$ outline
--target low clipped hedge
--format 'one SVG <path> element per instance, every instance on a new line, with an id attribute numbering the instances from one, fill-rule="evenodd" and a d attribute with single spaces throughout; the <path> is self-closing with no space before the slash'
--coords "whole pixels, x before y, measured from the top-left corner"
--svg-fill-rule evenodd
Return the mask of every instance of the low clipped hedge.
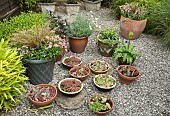
<path id="1" fill-rule="evenodd" d="M 0 41 L 3 37 L 5 39 L 10 37 L 12 34 L 22 30 L 28 30 L 32 28 L 32 26 L 39 26 L 45 24 L 49 18 L 50 17 L 46 14 L 42 13 L 28 12 L 29 13 L 22 12 L 21 15 L 13 17 L 9 20 L 5 19 L 1 22 L 0 23 Z"/>

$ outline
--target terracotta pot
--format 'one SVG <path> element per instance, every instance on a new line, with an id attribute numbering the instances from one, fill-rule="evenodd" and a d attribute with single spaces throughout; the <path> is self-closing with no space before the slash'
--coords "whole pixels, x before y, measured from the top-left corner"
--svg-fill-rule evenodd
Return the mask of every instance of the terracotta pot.
<path id="1" fill-rule="evenodd" d="M 118 58 L 118 61 L 119 65 L 130 65 L 130 64 L 126 62 L 128 61 L 124 61 L 123 63 L 123 58 Z M 132 61 L 132 63 L 131 66 L 135 60 L 134 58 Z"/>
<path id="2" fill-rule="evenodd" d="M 104 62 L 106 61 L 95 60 L 95 61 L 90 62 L 88 66 L 89 66 L 89 67 L 92 72 L 93 73 L 97 75 L 98 74 L 104 74 L 108 72 L 111 68 L 111 66 L 106 62 L 108 65 L 108 69 L 104 71 L 97 71 L 92 68 L 91 65 L 97 61 Z"/>
<path id="3" fill-rule="evenodd" d="M 114 103 L 112 99 L 110 97 L 109 100 L 108 100 L 110 104 L 111 107 L 112 108 L 106 111 L 100 112 L 95 112 L 96 114 L 101 115 L 105 115 L 109 113 L 113 108 L 114 107 Z M 90 101 L 91 102 L 93 97 L 91 97 L 89 101 L 88 105 L 90 105 Z M 107 96 L 103 94 L 102 94 L 98 94 L 101 96 Z"/>
<path id="4" fill-rule="evenodd" d="M 39 84 L 35 86 L 32 86 L 34 87 L 30 89 L 28 93 L 28 96 L 33 89 L 34 88 L 38 86 L 49 86 L 53 88 L 54 88 L 55 92 L 56 92 L 54 97 L 53 97 L 49 100 L 48 101 L 40 102 L 33 100 L 32 99 L 29 95 L 28 97 L 29 99 L 35 106 L 35 107 L 39 108 L 40 107 L 46 106 L 52 104 L 52 103 L 55 99 L 57 95 L 57 89 L 53 86 L 50 84 Z"/>
<path id="5" fill-rule="evenodd" d="M 98 76 L 102 75 L 106 75 L 104 74 L 99 74 L 94 76 L 93 81 L 95 85 L 96 86 L 100 89 L 107 90 L 113 89 L 116 85 L 116 79 L 110 75 L 107 75 L 109 76 L 104 78 L 110 78 L 114 79 L 115 82 L 114 85 L 110 86 L 111 87 L 106 87 L 98 85 L 96 82 L 96 78 L 98 78 Z"/>
<path id="6" fill-rule="evenodd" d="M 68 95 L 72 95 L 77 94 L 82 91 L 82 90 L 84 86 L 82 82 L 78 79 L 72 78 L 66 78 L 62 80 L 58 83 L 58 88 L 60 91 L 61 92 Z M 77 81 L 81 83 L 81 87 L 78 91 L 74 92 L 66 92 L 61 89 L 61 83 L 67 80 L 69 80 L 73 81 L 73 80 Z"/>
<path id="7" fill-rule="evenodd" d="M 56 58 L 56 62 L 60 61 L 65 53 L 65 48 L 62 48 L 62 53 L 57 56 Z"/>
<path id="8" fill-rule="evenodd" d="M 126 18 L 122 16 L 121 15 L 120 24 L 120 30 L 121 34 L 125 39 L 129 39 L 129 32 L 133 32 L 134 36 L 133 35 L 132 40 L 139 38 L 139 37 L 144 30 L 146 25 L 147 19 L 143 20 L 132 20 L 128 18 Z"/>
<path id="9" fill-rule="evenodd" d="M 109 44 L 105 43 L 101 42 L 103 41 L 98 40 L 98 47 L 99 53 L 103 56 L 108 57 L 112 57 L 113 55 L 114 50 L 112 49 L 116 48 L 118 44 L 115 44 L 114 47 L 111 47 Z"/>
<path id="10" fill-rule="evenodd" d="M 82 53 L 85 49 L 85 48 L 87 45 L 88 41 L 88 37 L 80 37 L 82 38 L 74 37 L 69 37 L 69 42 L 71 51 L 75 52 L 76 53 Z"/>
<path id="11" fill-rule="evenodd" d="M 64 66 L 69 69 L 75 66 L 78 66 L 81 65 L 82 63 L 81 59 L 75 56 L 66 57 L 62 60 L 62 63 Z M 68 62 L 66 63 L 66 60 L 67 60 L 73 57 L 74 57 L 80 61 L 79 63 L 77 61 L 73 61 L 73 59 L 69 62 L 72 63 L 72 65 L 69 65 Z M 74 65 L 73 65 L 74 64 Z"/>
<path id="12" fill-rule="evenodd" d="M 137 68 L 133 67 L 135 66 L 127 65 L 120 65 L 117 69 L 117 71 L 116 69 L 119 79 L 119 81 L 125 84 L 129 84 L 139 77 L 140 73 Z M 135 77 L 130 77 L 126 76 L 121 73 L 120 72 L 119 70 L 123 67 L 125 66 L 130 66 L 131 69 L 133 69 L 137 70 L 138 75 Z"/>
<path id="13" fill-rule="evenodd" d="M 80 80 L 81 81 L 83 81 L 87 79 L 90 74 L 90 69 L 88 67 L 84 66 L 74 66 L 74 67 L 70 69 L 69 74 L 73 77 Z M 79 68 L 84 68 L 87 72 L 87 74 L 85 76 L 79 77 L 72 74 L 72 72 L 76 70 L 77 69 L 81 69 Z"/>

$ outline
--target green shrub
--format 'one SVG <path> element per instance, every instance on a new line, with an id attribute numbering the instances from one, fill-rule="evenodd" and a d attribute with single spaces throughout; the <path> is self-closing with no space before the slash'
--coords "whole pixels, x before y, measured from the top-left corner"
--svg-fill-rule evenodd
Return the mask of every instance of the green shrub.
<path id="1" fill-rule="evenodd" d="M 46 23 L 44 22 L 47 22 L 47 19 L 48 15 L 46 14 L 40 13 L 40 14 L 32 12 L 26 13 L 22 12 L 24 13 L 21 13 L 21 15 L 14 17 L 12 17 L 9 21 L 6 19 L 3 20 L 3 22 L 0 22 L 0 39 L 4 38 L 5 39 L 12 35 L 12 34 L 21 30 L 27 30 L 31 29 L 33 25 L 39 26 Z"/>
<path id="2" fill-rule="evenodd" d="M 21 7 L 25 7 L 30 8 L 35 7 L 35 6 L 37 2 L 37 0 L 17 0 L 17 1 Z"/>
<path id="3" fill-rule="evenodd" d="M 91 35 L 94 31 L 94 26 L 87 18 L 78 16 L 77 18 L 76 16 L 76 20 L 69 25 L 69 33 L 72 35 L 70 36 L 79 37 L 87 37 Z"/>
<path id="4" fill-rule="evenodd" d="M 17 56 L 17 51 L 9 47 L 8 46 L 8 41 L 5 42 L 3 38 L 0 43 L 0 100 L 1 104 L 0 105 L 0 109 L 5 109 L 6 111 L 9 109 L 11 109 L 11 106 L 15 106 L 19 101 L 20 100 L 16 98 L 21 95 L 22 95 L 22 92 L 25 91 L 25 90 L 22 84 L 27 80 L 27 77 L 22 73 L 25 73 L 25 69 L 21 61 L 21 56 Z"/>

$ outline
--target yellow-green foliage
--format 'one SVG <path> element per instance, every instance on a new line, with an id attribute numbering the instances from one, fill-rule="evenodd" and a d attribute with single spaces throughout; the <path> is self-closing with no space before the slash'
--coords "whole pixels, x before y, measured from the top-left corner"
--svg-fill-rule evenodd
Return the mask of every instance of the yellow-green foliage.
<path id="1" fill-rule="evenodd" d="M 17 56 L 17 52 L 16 50 L 9 47 L 8 45 L 8 41 L 4 41 L 4 39 L 2 39 L 0 43 L 0 109 L 5 109 L 6 111 L 9 109 L 11 109 L 11 106 L 15 106 L 19 101 L 16 97 L 22 95 L 22 92 L 25 91 L 24 86 L 23 88 L 24 81 L 28 80 L 28 78 L 22 73 L 25 73 L 25 69 L 21 61 L 21 56 Z"/>

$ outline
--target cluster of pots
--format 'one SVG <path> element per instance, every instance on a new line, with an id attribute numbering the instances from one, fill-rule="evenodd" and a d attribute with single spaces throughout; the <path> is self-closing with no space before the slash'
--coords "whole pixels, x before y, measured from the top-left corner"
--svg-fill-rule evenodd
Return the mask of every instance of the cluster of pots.
<path id="1" fill-rule="evenodd" d="M 88 78 L 91 72 L 95 75 L 94 76 L 93 81 L 95 86 L 100 90 L 109 90 L 113 89 L 116 85 L 116 79 L 110 75 L 108 73 L 111 68 L 110 64 L 104 61 L 98 60 L 91 61 L 88 65 L 89 66 L 81 66 L 82 62 L 83 61 L 79 58 L 74 56 L 69 56 L 71 57 L 65 57 L 62 61 L 63 66 L 69 69 L 69 73 L 71 77 L 72 78 L 66 78 L 60 81 L 57 86 L 60 92 L 61 92 L 68 95 L 77 94 L 82 91 L 82 90 L 84 86 L 83 82 Z M 57 88 L 49 84 L 38 84 L 29 90 L 28 97 L 29 95 L 29 99 L 36 107 L 40 107 L 45 106 L 51 104 L 55 99 L 57 95 Z M 113 108 L 114 104 L 113 100 L 109 97 L 103 94 L 99 94 L 92 96 L 89 100 L 88 105 L 91 110 L 97 114 L 101 115 L 109 113 Z M 140 74 L 138 70 L 133 66 L 127 65 L 120 65 L 116 70 L 119 77 L 120 81 L 126 84 L 129 84 L 137 78 Z M 101 105 L 105 105 L 106 107 L 105 108 L 107 109 L 95 109 L 95 104 Z M 130 70 L 130 74 L 134 73 L 135 77 L 132 76 L 128 77 L 129 76 L 125 74 L 125 69 L 126 71 L 128 67 Z M 95 100 L 97 98 L 100 100 Z M 103 100 L 105 101 L 100 101 Z"/>

